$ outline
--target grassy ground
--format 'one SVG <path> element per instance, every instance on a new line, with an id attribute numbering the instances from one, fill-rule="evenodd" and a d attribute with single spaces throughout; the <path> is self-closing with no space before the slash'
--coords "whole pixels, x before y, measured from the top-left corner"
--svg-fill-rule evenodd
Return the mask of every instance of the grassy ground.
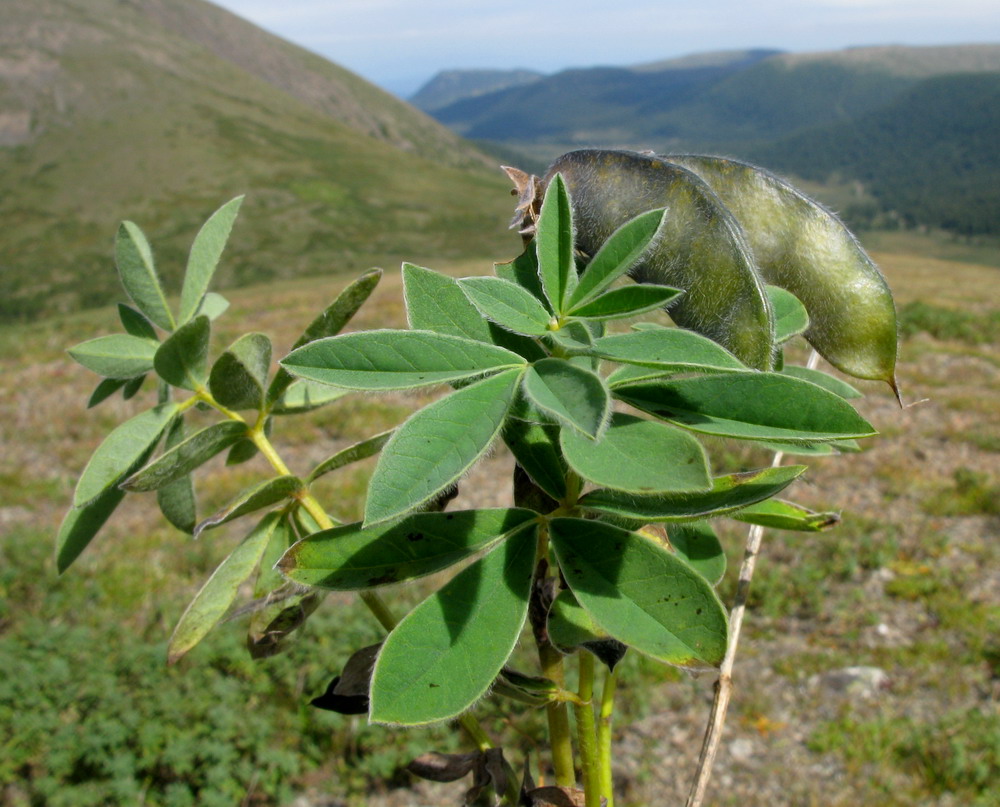
<path id="1" fill-rule="evenodd" d="M 844 525 L 814 536 L 769 532 L 754 591 L 732 710 L 710 804 L 989 805 L 1000 773 L 1000 581 L 996 537 L 1000 523 L 1000 338 L 1000 276 L 994 268 L 889 252 L 875 254 L 896 292 L 905 321 L 899 377 L 909 408 L 899 411 L 887 390 L 868 384 L 861 410 L 884 434 L 863 453 L 817 462 L 792 497 L 816 508 L 842 510 Z M 398 805 L 451 803 L 461 788 L 417 787 L 398 768 L 423 749 L 459 749 L 461 739 L 445 728 L 407 733 L 378 728 L 307 707 L 353 649 L 378 640 L 378 626 L 348 598 L 329 597 L 287 655 L 252 663 L 242 649 L 244 622 L 225 623 L 175 669 L 165 667 L 165 641 L 189 598 L 242 534 L 224 527 L 194 543 L 157 520 L 152 501 L 134 496 L 72 570 L 57 578 L 51 558 L 52 539 L 80 470 L 102 434 L 138 407 L 118 400 L 84 411 L 93 379 L 67 359 L 63 348 L 115 327 L 111 313 L 93 312 L 0 329 L 0 691 L 0 805 L 286 805 L 305 792 L 309 804 Z M 713 684 L 634 657 L 626 663 L 618 737 L 620 805 L 663 804 L 687 788 Z M 281 426 L 274 437 L 293 470 L 304 470 L 345 443 L 402 421 L 411 405 L 403 396 L 353 397 Z M 236 291 L 215 336 L 218 348 L 251 327 L 271 334 L 279 356 L 341 281 L 300 280 Z M 334 474 L 319 495 L 346 519 L 359 513 L 366 467 Z M 522 711 L 509 720 L 494 706 L 485 705 L 483 722 L 520 757 L 539 715 Z M 403 325 L 398 274 L 391 271 L 357 327 Z M 208 470 L 204 512 L 265 471 L 253 462 L 222 474 L 221 462 Z M 509 459 L 499 452 L 477 468 L 462 494 L 488 500 L 490 481 L 509 469 Z M 713 447 L 716 468 L 765 465 L 766 455 L 722 443 Z M 875 686 L 838 687 L 837 671 L 862 665 L 882 671 Z M 723 526 L 733 568 L 738 562 L 744 530 Z M 398 610 L 418 600 L 421 588 L 390 592 Z M 485 262 L 433 267 L 465 274 L 489 271 Z M 732 573 L 723 590 L 731 598 Z"/>

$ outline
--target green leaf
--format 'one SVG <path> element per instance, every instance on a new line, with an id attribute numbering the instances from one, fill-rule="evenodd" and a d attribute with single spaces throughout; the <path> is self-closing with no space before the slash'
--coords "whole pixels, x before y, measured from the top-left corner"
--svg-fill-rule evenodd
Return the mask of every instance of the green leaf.
<path id="1" fill-rule="evenodd" d="M 56 540 L 56 564 L 58 573 L 62 574 L 79 556 L 94 538 L 127 494 L 118 487 L 110 487 L 88 503 L 71 508 L 62 521 Z M 140 466 L 149 458 L 156 444 L 150 446 L 134 463 L 131 470 Z"/>
<path id="2" fill-rule="evenodd" d="M 528 335 L 542 335 L 548 333 L 551 316 L 538 300 L 528 291 L 513 282 L 495 277 L 471 277 L 458 280 L 458 286 L 482 316 L 513 332 Z"/>
<path id="3" fill-rule="evenodd" d="M 612 489 L 643 494 L 711 490 L 712 484 L 705 452 L 698 440 L 679 429 L 630 415 L 618 413 L 612 416 L 611 424 L 599 441 L 595 441 L 574 430 L 562 429 L 560 438 L 563 454 L 570 467 L 586 480 Z"/>
<path id="4" fill-rule="evenodd" d="M 371 689 L 370 722 L 415 726 L 443 720 L 459 715 L 482 697 L 498 674 L 515 646 L 525 621 L 535 555 L 535 530 L 526 530 L 514 536 L 470 566 L 407 615 L 387 638 L 375 664 Z"/>
<path id="5" fill-rule="evenodd" d="M 616 389 L 616 396 L 636 407 L 697 432 L 748 440 L 775 440 L 783 442 L 812 443 L 874 435 L 874 429 L 842 398 L 815 385 L 778 373 L 741 373 L 649 382 Z"/>
<path id="6" fill-rule="evenodd" d="M 853 399 L 863 397 L 862 393 L 850 384 L 840 379 L 821 371 L 795 365 L 785 365 L 782 371 L 783 374 L 816 384 L 846 399 Z"/>
<path id="7" fill-rule="evenodd" d="M 342 290 L 335 300 L 309 325 L 293 346 L 293 350 L 313 341 L 337 335 L 353 317 L 370 296 L 382 277 L 382 269 L 374 269 L 365 273 Z M 293 379 L 292 375 L 282 367 L 277 372 L 269 387 L 267 401 L 271 403 L 277 401 Z"/>
<path id="8" fill-rule="evenodd" d="M 350 390 L 333 387 L 317 382 L 300 379 L 295 379 L 285 390 L 270 410 L 273 415 L 289 415 L 300 414 L 312 411 L 350 394 Z"/>
<path id="9" fill-rule="evenodd" d="M 171 448 L 151 463 L 128 478 L 122 483 L 122 487 L 131 492 L 147 492 L 159 489 L 183 477 L 247 435 L 248 425 L 242 421 L 226 420 L 201 429 Z"/>
<path id="10" fill-rule="evenodd" d="M 494 264 L 495 276 L 514 282 L 531 293 L 538 300 L 544 305 L 548 305 L 539 274 L 537 254 L 535 242 L 533 240 L 521 254 L 512 261 Z"/>
<path id="11" fill-rule="evenodd" d="M 662 661 L 684 667 L 719 666 L 725 653 L 728 639 L 728 616 L 710 584 L 686 563 L 641 535 L 601 522 L 557 517 L 550 522 L 549 533 L 562 573 L 578 601 L 605 631 L 628 646 Z"/>
<path id="12" fill-rule="evenodd" d="M 576 648 L 591 642 L 606 640 L 610 637 L 605 630 L 595 623 L 592 617 L 579 603 L 571 590 L 563 590 L 554 600 L 550 609 L 546 625 L 550 641 L 564 653 L 572 652 Z"/>
<path id="13" fill-rule="evenodd" d="M 517 461 L 527 473 L 534 483 L 555 500 L 562 500 L 566 495 L 566 484 L 565 480 L 568 468 L 559 448 L 558 439 L 558 429 L 513 418 L 509 418 L 504 427 L 503 438 Z"/>
<path id="14" fill-rule="evenodd" d="M 164 430 L 175 415 L 178 408 L 176 404 L 170 403 L 145 411 L 122 423 L 111 432 L 98 447 L 88 462 L 77 485 L 74 496 L 74 506 L 79 507 L 88 504 L 117 483 L 131 471 L 139 459 L 146 456 L 159 440 Z"/>
<path id="15" fill-rule="evenodd" d="M 563 177 L 557 173 L 549 182 L 541 208 L 535 240 L 541 284 L 552 310 L 557 313 L 564 313 L 564 301 L 568 293 L 572 291 L 577 279 L 574 254 L 572 210 Z"/>
<path id="16" fill-rule="evenodd" d="M 107 378 L 127 380 L 153 369 L 153 358 L 157 351 L 158 343 L 148 339 L 125 334 L 113 334 L 89 340 L 69 349 L 68 353 L 73 359 L 88 369 Z"/>
<path id="17" fill-rule="evenodd" d="M 437 333 L 462 337 L 488 343 L 492 342 L 489 325 L 459 286 L 457 279 L 408 263 L 402 265 L 402 274 L 408 322 L 411 329 L 431 331 Z"/>
<path id="18" fill-rule="evenodd" d="M 665 209 L 657 209 L 642 213 L 621 226 L 603 243 L 582 274 L 576 287 L 569 299 L 568 308 L 573 309 L 596 298 L 616 280 L 626 274 L 639 260 L 650 247 L 664 218 Z"/>
<path id="19" fill-rule="evenodd" d="M 196 315 L 209 286 L 243 200 L 243 195 L 229 201 L 212 214 L 196 236 L 191 248 L 181 293 L 179 319 L 179 324 L 183 325 Z"/>
<path id="20" fill-rule="evenodd" d="M 350 446 L 339 451 L 315 467 L 306 479 L 306 483 L 310 484 L 315 480 L 326 474 L 352 463 L 374 456 L 382 449 L 393 433 L 393 430 L 387 430 Z"/>
<path id="21" fill-rule="evenodd" d="M 125 330 L 129 335 L 158 342 L 158 337 L 154 328 L 147 318 L 137 310 L 120 302 L 118 308 L 119 318 Z"/>
<path id="22" fill-rule="evenodd" d="M 250 622 L 247 641 L 248 649 L 252 658 L 257 659 L 269 657 L 281 652 L 286 646 L 286 641 L 296 629 L 304 625 L 308 617 L 318 607 L 324 596 L 302 588 L 285 580 L 274 567 L 281 556 L 296 539 L 290 520 L 287 516 L 279 522 L 263 555 L 254 589 L 254 600 L 256 607 L 253 611 Z"/>
<path id="23" fill-rule="evenodd" d="M 706 520 L 682 524 L 669 524 L 667 530 L 671 549 L 707 580 L 711 585 L 717 585 L 722 579 L 726 571 L 727 561 L 724 550 L 712 526 Z"/>
<path id="24" fill-rule="evenodd" d="M 737 511 L 730 517 L 743 522 L 778 529 L 807 532 L 819 532 L 837 525 L 841 520 L 839 514 L 831 512 L 816 512 L 797 504 L 777 499 L 770 499 Z"/>
<path id="25" fill-rule="evenodd" d="M 369 390 L 409 389 L 481 376 L 492 371 L 525 365 L 524 358 L 503 348 L 464 338 L 424 331 L 376 330 L 348 334 L 315 341 L 295 350 L 282 361 L 282 365 L 297 376 L 338 387 Z"/>
<path id="26" fill-rule="evenodd" d="M 603 380 L 593 372 L 561 359 L 551 358 L 538 361 L 531 365 L 525 374 L 523 388 L 531 403 L 552 416 L 595 439 L 607 425 L 610 413 L 610 396 Z"/>
<path id="27" fill-rule="evenodd" d="M 248 579 L 260 562 L 263 555 L 278 526 L 286 518 L 282 512 L 270 512 L 262 520 L 219 565 L 188 606 L 175 627 L 168 646 L 168 663 L 173 664 L 202 640 L 215 625 L 226 613 L 236 598 L 240 586 Z"/>
<path id="28" fill-rule="evenodd" d="M 670 287 L 649 284 L 625 286 L 613 289 L 593 299 L 576 306 L 568 312 L 569 316 L 599 320 L 609 320 L 634 316 L 661 308 L 681 292 Z"/>
<path id="29" fill-rule="evenodd" d="M 314 533 L 291 547 L 279 562 L 280 569 L 288 578 L 300 584 L 336 590 L 360 590 L 400 582 L 440 571 L 532 525 L 537 515 L 530 510 L 501 508 L 450 512 L 416 513 L 392 524 L 363 528 L 360 522 Z"/>
<path id="30" fill-rule="evenodd" d="M 595 354 L 610 360 L 673 372 L 729 373 L 736 372 L 748 372 L 748 368 L 726 349 L 711 340 L 692 331 L 675 328 L 658 328 L 602 337 L 595 341 L 593 349 Z M 620 375 L 616 384 L 625 383 Z"/>
<path id="31" fill-rule="evenodd" d="M 141 388 L 146 378 L 146 374 L 127 380 L 122 389 L 123 400 L 129 400 L 136 395 Z"/>
<path id="32" fill-rule="evenodd" d="M 369 484 L 364 523 L 369 525 L 399 516 L 421 505 L 455 482 L 483 455 L 495 438 L 505 418 L 521 376 L 521 370 L 510 370 L 458 390 L 418 411 L 397 429 L 384 448 Z"/>
<path id="33" fill-rule="evenodd" d="M 218 512 L 198 524 L 193 537 L 198 537 L 206 530 L 215 528 L 252 512 L 275 505 L 293 497 L 304 489 L 303 483 L 299 478 L 289 475 L 272 478 L 243 491 Z"/>
<path id="34" fill-rule="evenodd" d="M 272 351 L 271 343 L 267 336 L 261 333 L 249 333 L 239 338 L 214 363 L 209 376 L 209 388 L 216 401 L 229 409 L 260 409 L 263 405 Z"/>
<path id="35" fill-rule="evenodd" d="M 116 238 L 115 248 L 116 264 L 122 284 L 129 296 L 148 319 L 156 325 L 167 331 L 174 330 L 175 322 L 169 308 L 155 268 L 151 249 L 146 238 L 138 226 L 132 222 L 126 221 L 120 225 Z"/>
<path id="36" fill-rule="evenodd" d="M 806 470 L 806 466 L 798 465 L 764 469 L 718 477 L 713 480 L 713 489 L 706 493 L 650 496 L 636 496 L 615 491 L 599 489 L 586 494 L 578 503 L 586 509 L 644 523 L 653 522 L 685 522 L 729 513 L 775 495 L 786 487 Z"/>
<path id="37" fill-rule="evenodd" d="M 797 456 L 811 456 L 816 457 L 831 456 L 837 453 L 832 443 L 818 443 L 814 444 L 804 443 L 785 443 L 777 441 L 758 441 L 757 445 L 772 451 Z M 850 442 L 854 443 L 856 441 L 837 441 L 836 445 Z"/>
<path id="38" fill-rule="evenodd" d="M 196 503 L 192 478 L 189 473 L 157 490 L 157 500 L 161 511 L 169 523 L 185 533 L 192 534 L 197 522 Z M 182 443 L 184 439 L 184 418 L 178 417 L 173 422 L 167 432 L 165 440 L 165 448 L 169 451 Z"/>
<path id="39" fill-rule="evenodd" d="M 154 366 L 158 375 L 173 386 L 190 390 L 195 390 L 206 385 L 207 379 L 207 361 L 210 332 L 210 322 L 206 316 L 199 316 L 191 321 L 181 326 L 160 345 L 155 354 Z"/>
<path id="40" fill-rule="evenodd" d="M 215 292 L 207 292 L 203 298 L 196 312 L 195 316 L 207 316 L 211 322 L 223 314 L 230 306 L 229 301 L 221 295 Z"/>
<path id="41" fill-rule="evenodd" d="M 768 285 L 766 289 L 769 296 L 774 314 L 775 326 L 775 342 L 780 345 L 794 337 L 803 333 L 809 328 L 809 316 L 805 308 L 795 295 L 778 286 Z"/>
<path id="42" fill-rule="evenodd" d="M 90 397 L 87 404 L 87 409 L 92 408 L 98 405 L 127 384 L 126 379 L 103 378 L 95 388 Z"/>

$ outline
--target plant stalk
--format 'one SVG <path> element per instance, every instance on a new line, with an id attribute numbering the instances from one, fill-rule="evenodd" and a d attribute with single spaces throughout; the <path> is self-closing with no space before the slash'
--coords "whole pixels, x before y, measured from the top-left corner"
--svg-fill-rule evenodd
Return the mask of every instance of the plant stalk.
<path id="1" fill-rule="evenodd" d="M 579 664 L 579 686 L 578 691 L 580 702 L 574 706 L 581 763 L 581 770 L 585 794 L 585 807 L 601 807 L 601 795 L 600 770 L 593 704 L 593 691 L 595 668 L 594 656 L 588 651 L 581 648 L 578 652 Z"/>
<path id="2" fill-rule="evenodd" d="M 617 685 L 617 670 L 608 670 L 604 678 L 597 729 L 597 739 L 600 783 L 600 793 L 605 798 L 606 807 L 614 807 L 613 780 L 611 763 L 612 759 L 612 727 L 614 707 L 614 701 Z"/>

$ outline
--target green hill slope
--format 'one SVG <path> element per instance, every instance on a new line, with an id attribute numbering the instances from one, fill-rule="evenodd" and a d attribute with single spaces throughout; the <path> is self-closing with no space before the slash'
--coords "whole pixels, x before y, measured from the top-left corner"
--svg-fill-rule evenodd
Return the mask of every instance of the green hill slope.
<path id="1" fill-rule="evenodd" d="M 786 54 L 769 51 L 745 51 L 726 59 L 686 59 L 632 68 L 597 68 L 564 71 L 527 85 L 461 100 L 433 112 L 437 118 L 465 136 L 523 146 L 548 143 L 559 149 L 568 145 L 631 145 L 658 150 L 695 149 L 731 149 L 751 143 L 768 141 L 819 126 L 843 121 L 885 105 L 924 77 L 945 73 L 1000 70 L 1000 44 L 938 47 L 875 47 L 814 54 Z"/>
<path id="2" fill-rule="evenodd" d="M 860 180 L 885 207 L 900 214 L 906 223 L 935 226 L 967 235 L 1000 233 L 1000 72 L 942 76 L 923 80 L 889 105 L 848 122 L 811 131 L 755 150 L 753 156 L 764 164 L 809 179 L 824 180 L 833 174 Z"/>
<path id="3" fill-rule="evenodd" d="M 507 184 L 482 154 L 418 111 L 338 67 L 199 0 L 0 0 L 0 253 L 0 318 L 28 318 L 40 313 L 105 302 L 115 292 L 109 247 L 119 219 L 134 218 L 162 248 L 158 258 L 169 285 L 198 222 L 225 200 L 241 193 L 249 195 L 219 278 L 223 285 L 311 273 L 350 271 L 378 262 L 512 252 L 516 240 L 502 229 L 510 207 Z"/>

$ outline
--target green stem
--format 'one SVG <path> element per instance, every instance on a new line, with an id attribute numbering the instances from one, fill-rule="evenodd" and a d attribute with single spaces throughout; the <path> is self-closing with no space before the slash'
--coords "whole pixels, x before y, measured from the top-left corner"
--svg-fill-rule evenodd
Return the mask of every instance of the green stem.
<path id="1" fill-rule="evenodd" d="M 546 711 L 554 772 L 557 785 L 564 787 L 574 787 L 576 780 L 571 731 L 568 708 L 565 702 L 555 701 L 547 704 Z M 546 641 L 539 640 L 536 634 L 536 640 L 542 675 L 555 682 L 560 689 L 565 689 L 565 674 L 562 654 Z M 536 555 L 536 569 L 544 568 L 539 562 L 548 560 L 548 537 L 547 522 L 543 522 L 540 527 Z"/>
<path id="2" fill-rule="evenodd" d="M 606 807 L 614 807 L 613 782 L 611 765 L 612 735 L 612 723 L 617 682 L 617 671 L 609 670 L 605 676 L 601 699 L 599 719 L 597 729 L 597 736 L 600 788 L 601 795 L 606 799 Z"/>
<path id="3" fill-rule="evenodd" d="M 595 658 L 590 652 L 581 649 L 578 653 L 579 663 L 579 696 L 581 703 L 575 706 L 575 712 L 586 807 L 600 807 L 601 801 L 600 776 L 593 704 L 593 689 L 595 669 Z"/>

